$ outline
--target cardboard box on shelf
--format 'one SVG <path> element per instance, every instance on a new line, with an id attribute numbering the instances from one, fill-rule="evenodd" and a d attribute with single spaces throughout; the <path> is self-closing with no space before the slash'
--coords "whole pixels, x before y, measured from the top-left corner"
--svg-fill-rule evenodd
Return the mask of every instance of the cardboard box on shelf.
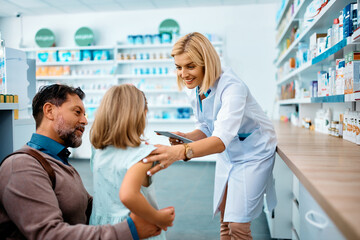
<path id="1" fill-rule="evenodd" d="M 314 33 L 310 36 L 310 40 L 309 47 L 311 57 L 309 58 L 311 59 L 317 56 L 317 51 L 318 47 L 317 42 L 318 44 L 318 39 L 322 38 L 326 38 L 327 34 L 328 33 Z"/>

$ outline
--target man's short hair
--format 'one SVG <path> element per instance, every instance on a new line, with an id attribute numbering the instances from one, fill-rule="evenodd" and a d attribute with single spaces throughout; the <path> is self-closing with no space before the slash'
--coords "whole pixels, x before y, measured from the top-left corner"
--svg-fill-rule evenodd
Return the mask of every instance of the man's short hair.
<path id="1" fill-rule="evenodd" d="M 57 84 L 42 86 L 37 93 L 33 99 L 32 104 L 32 109 L 33 113 L 32 113 L 36 123 L 36 130 L 40 125 L 44 116 L 43 109 L 44 104 L 48 102 L 53 104 L 58 107 L 62 105 L 67 99 L 67 95 L 78 95 L 81 100 L 85 99 L 85 94 L 80 88 L 76 88 L 65 85 Z"/>

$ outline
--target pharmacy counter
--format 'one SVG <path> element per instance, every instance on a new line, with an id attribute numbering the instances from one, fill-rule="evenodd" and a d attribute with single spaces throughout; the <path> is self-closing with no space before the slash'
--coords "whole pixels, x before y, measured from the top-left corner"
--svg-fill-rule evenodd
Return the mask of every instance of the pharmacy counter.
<path id="1" fill-rule="evenodd" d="M 278 139 L 278 146 L 277 151 L 279 155 L 294 174 L 335 224 L 337 227 L 347 239 L 360 239 L 360 146 L 344 140 L 298 127 L 293 126 L 288 123 L 283 123 L 275 120 L 274 124 Z"/>

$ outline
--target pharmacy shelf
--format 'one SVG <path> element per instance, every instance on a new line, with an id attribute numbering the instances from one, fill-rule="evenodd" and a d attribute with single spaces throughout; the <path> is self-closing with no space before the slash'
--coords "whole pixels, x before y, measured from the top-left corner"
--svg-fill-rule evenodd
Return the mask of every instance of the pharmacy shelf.
<path id="1" fill-rule="evenodd" d="M 194 124 L 195 122 L 195 120 L 193 119 L 148 119 L 148 123 L 157 123 L 161 124 L 166 123 L 172 123 L 176 124 L 178 123 L 185 124 L 189 123 Z"/>
<path id="2" fill-rule="evenodd" d="M 287 3 L 286 1 L 285 6 L 283 10 L 277 23 L 276 24 L 276 28 L 277 30 L 279 26 L 282 21 L 282 20 L 284 17 L 289 8 L 289 6 L 292 4 L 289 4 L 293 1 L 291 0 L 287 0 Z"/>
<path id="3" fill-rule="evenodd" d="M 356 92 L 356 93 L 349 94 L 345 94 L 328 96 L 309 98 L 301 99 L 294 99 L 280 100 L 278 101 L 280 105 L 302 104 L 307 103 L 336 103 L 351 102 L 360 101 L 360 92 Z"/>
<path id="4" fill-rule="evenodd" d="M 67 50 L 114 50 L 114 46 L 84 46 L 82 47 L 78 46 L 75 46 L 71 47 L 58 47 L 40 48 L 26 48 L 20 49 L 27 52 L 37 52 L 50 51 Z"/>
<path id="5" fill-rule="evenodd" d="M 314 103 L 331 103 L 344 102 L 344 95 L 332 95 L 334 96 L 329 96 L 319 97 L 311 98 L 311 102 Z"/>
<path id="6" fill-rule="evenodd" d="M 351 38 L 349 37 L 348 39 L 344 39 L 318 56 L 312 59 L 312 63 L 313 65 L 324 60 L 330 56 L 336 53 L 341 50 L 346 46 L 347 46 L 348 41 L 349 43 L 351 42 Z"/>
<path id="7" fill-rule="evenodd" d="M 59 80 L 77 80 L 82 79 L 86 80 L 99 79 L 113 79 L 117 76 L 113 75 L 73 75 L 67 76 L 61 75 L 63 76 L 38 76 L 37 75 L 36 80 L 46 81 Z"/>
<path id="8" fill-rule="evenodd" d="M 38 62 L 37 61 L 36 66 L 52 66 L 77 65 L 111 65 L 115 64 L 115 61 L 113 60 L 95 60 L 91 61 L 82 61 L 64 62 Z"/>
<path id="9" fill-rule="evenodd" d="M 278 68 L 282 64 L 284 60 L 289 58 L 291 53 L 294 53 L 299 42 L 304 41 L 308 41 L 310 36 L 315 32 L 320 31 L 324 31 L 332 24 L 335 14 L 339 14 L 340 10 L 342 10 L 344 6 L 354 1 L 351 0 L 336 0 L 330 1 L 328 3 L 314 19 L 311 23 L 308 28 L 303 31 L 300 35 L 290 46 L 278 59 L 275 64 Z"/>
<path id="10" fill-rule="evenodd" d="M 174 74 L 143 74 L 139 75 L 131 74 L 119 74 L 115 76 L 119 79 L 156 79 L 163 78 L 161 79 L 168 78 L 176 78 L 176 75 Z"/>
<path id="11" fill-rule="evenodd" d="M 174 60 L 172 59 L 149 59 L 147 60 L 117 60 L 116 63 L 119 64 L 140 64 L 147 63 L 145 64 L 152 63 L 174 63 Z"/>
<path id="12" fill-rule="evenodd" d="M 172 48 L 173 45 L 171 44 L 144 44 L 134 45 L 128 44 L 130 45 L 118 45 L 117 44 L 116 49 L 148 49 L 165 48 Z"/>
<path id="13" fill-rule="evenodd" d="M 155 93 L 153 94 L 162 93 L 184 93 L 184 91 L 180 91 L 176 89 L 148 89 L 144 90 L 141 90 L 145 93 L 150 93 L 148 94 Z"/>
<path id="14" fill-rule="evenodd" d="M 312 66 L 311 62 L 310 61 L 304 64 L 300 67 L 298 69 L 294 70 L 291 72 L 286 76 L 282 79 L 278 81 L 277 80 L 277 85 L 281 85 L 291 80 L 305 71 L 310 69 Z"/>
<path id="15" fill-rule="evenodd" d="M 150 104 L 147 106 L 150 108 L 164 108 L 162 109 L 171 108 L 191 108 L 191 105 L 189 104 L 158 104 L 154 105 Z"/>
<path id="16" fill-rule="evenodd" d="M 123 49 L 150 49 L 163 48 L 167 48 L 171 49 L 173 46 L 173 44 L 145 44 L 133 45 L 129 44 L 131 45 L 118 45 L 117 44 L 116 49 L 120 50 Z M 212 42 L 212 45 L 215 46 L 219 46 L 223 45 L 223 42 L 221 41 L 215 41 L 217 42 Z"/>
<path id="17" fill-rule="evenodd" d="M 280 100 L 277 102 L 281 105 L 285 105 L 298 104 L 302 104 L 311 103 L 311 99 L 309 98 L 305 98 L 303 99 L 292 99 Z"/>
<path id="18" fill-rule="evenodd" d="M 295 27 L 295 23 L 300 21 L 301 19 L 300 20 L 299 16 L 302 16 L 306 10 L 305 2 L 307 1 L 303 0 L 298 7 L 291 18 L 288 23 L 285 27 L 283 31 L 276 44 L 276 45 L 278 48 L 281 42 L 282 42 L 284 38 L 291 30 L 294 25 Z"/>
<path id="19" fill-rule="evenodd" d="M 12 110 L 17 109 L 19 108 L 19 104 L 17 103 L 0 103 L 0 110 Z"/>
<path id="20" fill-rule="evenodd" d="M 277 85 L 281 85 L 295 78 L 299 75 L 304 74 L 314 74 L 314 77 L 316 77 L 316 73 L 322 69 L 324 69 L 324 66 L 321 66 L 317 63 L 319 63 L 342 50 L 342 49 L 350 44 L 352 44 L 351 39 L 350 37 L 346 39 L 344 39 L 318 56 L 312 59 L 311 62 L 308 62 L 304 64 L 299 68 L 293 71 L 286 76 L 284 78 L 277 82 Z"/>
<path id="21" fill-rule="evenodd" d="M 95 94 L 100 95 L 102 95 L 106 93 L 107 91 L 107 89 L 100 89 L 98 90 L 94 89 L 96 90 L 90 89 L 92 90 L 88 89 L 90 90 L 85 89 L 81 89 L 87 94 L 97 95 Z"/>

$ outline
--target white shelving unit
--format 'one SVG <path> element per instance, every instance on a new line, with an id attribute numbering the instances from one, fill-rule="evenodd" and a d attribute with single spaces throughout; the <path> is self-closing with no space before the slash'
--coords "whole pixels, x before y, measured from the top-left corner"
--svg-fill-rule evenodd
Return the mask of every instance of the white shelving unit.
<path id="1" fill-rule="evenodd" d="M 94 60 L 92 61 L 73 61 L 65 62 L 67 61 L 61 62 L 46 62 L 40 63 L 42 62 L 37 62 L 37 66 L 63 66 L 80 65 L 114 65 L 115 62 L 112 60 Z"/>
<path id="2" fill-rule="evenodd" d="M 278 100 L 279 115 L 287 115 L 293 112 L 298 112 L 299 126 L 302 118 L 309 117 L 314 124 L 315 114 L 319 109 L 331 108 L 333 112 L 333 120 L 339 120 L 339 113 L 344 113 L 347 108 L 360 111 L 360 93 L 355 93 L 351 94 L 345 94 L 322 97 L 295 99 Z M 359 38 L 347 37 L 311 60 L 286 74 L 282 74 L 281 78 L 277 80 L 277 87 L 279 90 L 286 84 L 296 81 L 304 87 L 309 86 L 313 80 L 317 80 L 317 73 L 320 71 L 327 71 L 331 67 L 335 67 L 335 59 L 344 58 L 344 55 L 355 50 L 360 43 Z M 328 28 L 332 26 L 334 18 L 338 17 L 341 11 L 347 5 L 355 1 L 352 0 L 332 0 L 327 3 L 309 25 L 299 33 L 297 37 L 286 50 L 282 50 L 274 63 L 277 68 L 281 68 L 290 58 L 296 58 L 296 54 L 300 44 L 307 44 L 309 47 L 309 39 L 312 34 L 317 33 L 327 33 Z M 299 215 L 298 211 L 299 205 L 296 206 L 296 200 L 292 206 L 286 206 L 288 215 L 276 219 L 276 214 L 267 212 L 266 213 L 272 238 L 280 238 L 307 239 L 304 233 L 300 234 L 299 229 Z M 282 26 L 276 45 L 280 50 L 285 44 L 286 39 L 290 38 L 293 26 L 301 26 L 301 22 L 304 21 L 304 13 L 312 0 L 302 0 L 287 23 L 278 22 L 278 27 Z M 276 165 L 274 172 L 275 182 L 281 185 L 284 179 L 283 174 L 276 174 Z M 278 194 L 278 203 L 286 201 L 291 204 L 288 198 L 289 194 Z M 283 13 L 283 17 L 290 10 L 294 0 L 289 0 Z M 290 178 L 288 185 L 292 183 Z M 292 217 L 288 214 L 292 211 Z"/>
<path id="3" fill-rule="evenodd" d="M 161 74 L 163 75 L 157 74 L 118 74 L 115 76 L 119 79 L 162 79 L 166 78 L 168 79 L 172 79 L 176 78 L 176 75 L 174 74 Z"/>
<path id="4" fill-rule="evenodd" d="M 278 67 L 286 60 L 290 58 L 294 54 L 297 49 L 299 42 L 309 42 L 309 38 L 313 32 L 318 32 L 325 33 L 332 24 L 335 15 L 339 13 L 346 5 L 351 3 L 355 1 L 349 0 L 333 0 L 328 3 L 315 18 L 307 28 L 303 30 L 303 31 L 299 36 L 290 46 L 286 51 L 286 52 L 279 57 L 276 62 L 276 66 Z M 309 0 L 303 0 L 309 3 Z M 304 7 L 309 4 L 303 4 Z"/>
<path id="5" fill-rule="evenodd" d="M 278 89 L 283 85 L 295 80 L 304 85 L 309 86 L 312 81 L 317 79 L 317 73 L 324 70 L 327 71 L 329 67 L 335 67 L 335 59 L 343 58 L 344 54 L 355 49 L 358 43 L 358 39 L 353 40 L 352 37 L 348 37 L 330 48 L 315 58 L 302 65 L 298 68 L 290 72 L 277 81 Z M 294 58 L 300 42 L 308 44 L 309 42 L 309 37 L 314 33 L 326 33 L 328 28 L 331 27 L 334 18 L 338 16 L 340 12 L 345 6 L 354 1 L 348 0 L 335 0 L 329 2 L 314 19 L 309 26 L 300 33 L 298 38 L 294 40 L 286 51 L 275 61 L 275 64 L 278 68 L 291 58 Z M 281 113 L 282 107 L 280 106 L 298 105 L 299 119 L 306 117 L 314 118 L 315 116 L 316 108 L 322 107 L 323 103 L 337 103 L 352 102 L 353 106 L 350 107 L 354 110 L 356 110 L 356 103 L 359 97 L 355 94 L 351 94 L 348 96 L 344 95 L 341 97 L 337 97 L 331 96 L 327 98 L 316 98 L 294 99 L 278 100 L 279 107 Z M 295 11 L 282 34 L 277 46 L 280 47 L 282 42 L 287 39 L 284 37 L 289 37 L 291 32 L 291 28 L 301 21 L 305 12 L 306 8 L 312 1 L 307 0 L 303 0 Z M 321 103 L 316 105 L 311 103 Z"/>
<path id="6" fill-rule="evenodd" d="M 19 108 L 19 105 L 15 103 L 0 103 L 0 131 L 2 135 L 0 139 L 0 146 L 1 144 L 0 153 L 0 163 L 3 159 L 3 158 L 15 150 L 13 146 L 14 144 L 14 110 Z"/>
<path id="7" fill-rule="evenodd" d="M 39 81 L 51 81 L 66 80 L 70 81 L 73 80 L 77 80 L 81 79 L 86 80 L 107 79 L 113 79 L 117 77 L 114 75 L 63 75 L 61 76 L 38 76 L 36 79 Z"/>

